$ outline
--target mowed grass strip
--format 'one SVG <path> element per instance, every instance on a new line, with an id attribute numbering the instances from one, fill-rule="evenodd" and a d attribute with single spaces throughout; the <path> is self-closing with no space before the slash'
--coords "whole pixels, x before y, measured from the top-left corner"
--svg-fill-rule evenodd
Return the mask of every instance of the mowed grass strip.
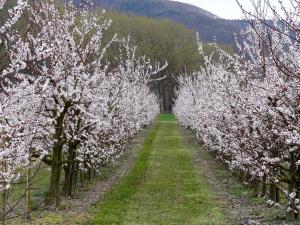
<path id="1" fill-rule="evenodd" d="M 96 209 L 99 213 L 96 214 L 95 219 L 90 223 L 97 225 L 103 224 L 107 225 L 112 224 L 122 224 L 127 208 L 128 202 L 132 195 L 136 193 L 137 189 L 140 184 L 145 178 L 145 174 L 147 170 L 149 162 L 148 159 L 152 149 L 152 143 L 155 137 L 158 128 L 158 124 L 155 124 L 144 141 L 142 149 L 141 149 L 134 165 L 132 169 L 128 175 L 121 179 L 121 181 L 117 184 L 109 191 L 105 194 L 103 198 L 96 207 Z"/>
<path id="2" fill-rule="evenodd" d="M 175 122 L 176 120 L 175 116 L 172 114 L 166 114 L 162 113 L 161 115 L 160 113 L 159 120 L 161 122 Z"/>
<path id="3" fill-rule="evenodd" d="M 225 224 L 223 214 L 213 193 L 209 189 L 205 182 L 201 178 L 194 167 L 189 153 L 182 144 L 182 140 L 173 115 L 162 114 L 156 124 L 155 129 L 152 130 L 147 138 L 134 167 L 130 173 L 119 185 L 106 195 L 103 201 L 99 205 L 99 211 L 93 224 L 132 224 L 140 225 L 147 224 L 170 225 L 191 225 L 195 224 L 206 225 L 218 225 Z"/>

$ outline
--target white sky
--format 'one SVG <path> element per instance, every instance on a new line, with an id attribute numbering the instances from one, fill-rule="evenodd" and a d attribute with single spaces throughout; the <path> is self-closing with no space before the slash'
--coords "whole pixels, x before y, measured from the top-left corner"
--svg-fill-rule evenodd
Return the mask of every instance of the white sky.
<path id="1" fill-rule="evenodd" d="M 217 16 L 228 19 L 239 19 L 243 17 L 242 13 L 240 9 L 235 0 L 176 0 L 176 1 L 188 3 L 198 6 L 217 15 Z M 246 9 L 252 11 L 250 0 L 239 0 L 239 1 L 243 6 Z M 290 5 L 290 0 L 282 0 L 285 5 L 288 6 Z M 271 3 L 275 5 L 277 4 L 278 0 L 270 0 Z"/>

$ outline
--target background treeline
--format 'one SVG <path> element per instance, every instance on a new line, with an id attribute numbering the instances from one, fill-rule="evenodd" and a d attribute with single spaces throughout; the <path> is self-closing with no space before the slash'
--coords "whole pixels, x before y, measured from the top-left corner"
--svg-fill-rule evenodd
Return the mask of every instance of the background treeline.
<path id="1" fill-rule="evenodd" d="M 160 107 L 162 112 L 171 112 L 175 97 L 174 91 L 175 92 L 177 85 L 177 76 L 185 74 L 191 74 L 195 71 L 197 71 L 202 64 L 202 59 L 198 52 L 198 47 L 195 30 L 189 29 L 182 25 L 166 19 L 155 19 L 147 17 L 130 15 L 116 11 L 110 10 L 106 13 L 107 17 L 112 19 L 112 25 L 108 33 L 108 40 L 116 33 L 125 37 L 130 36 L 132 44 L 138 46 L 137 53 L 139 55 L 144 55 L 150 58 L 152 62 L 162 65 L 167 59 L 168 67 L 157 77 L 166 76 L 165 79 L 156 81 L 151 83 L 152 90 L 159 96 L 160 102 Z M 214 46 L 205 43 L 203 46 L 204 51 L 208 54 L 212 53 Z M 232 53 L 232 46 L 222 45 L 221 47 L 227 51 Z M 113 57 L 118 53 L 116 48 L 116 52 L 111 52 L 110 56 Z"/>
<path id="2" fill-rule="evenodd" d="M 246 22 L 243 20 L 228 20 L 220 18 L 212 13 L 193 5 L 175 1 L 163 0 L 92 0 L 94 7 L 103 7 L 103 8 L 116 10 L 133 15 L 150 17 L 157 19 L 167 19 L 183 25 L 198 32 L 199 32 L 201 39 L 205 42 L 212 42 L 217 39 L 218 43 L 234 45 L 233 33 L 239 33 L 240 28 L 246 28 Z M 77 2 L 81 2 L 83 0 L 74 0 Z"/>
<path id="3" fill-rule="evenodd" d="M 165 79 L 153 82 L 150 84 L 154 92 L 159 96 L 161 111 L 171 111 L 174 97 L 174 90 L 176 86 L 176 76 L 186 72 L 189 73 L 197 69 L 200 58 L 198 53 L 196 40 L 194 31 L 188 29 L 181 25 L 168 20 L 158 20 L 145 17 L 128 15 L 113 11 L 107 12 L 107 17 L 112 18 L 112 26 L 109 32 L 108 40 L 116 33 L 126 37 L 130 35 L 131 42 L 138 47 L 137 54 L 151 58 L 152 61 L 157 64 L 164 64 L 166 59 L 168 63 L 168 66 L 159 77 L 163 75 L 167 77 Z M 111 52 L 111 57 L 113 57 L 119 52 Z"/>

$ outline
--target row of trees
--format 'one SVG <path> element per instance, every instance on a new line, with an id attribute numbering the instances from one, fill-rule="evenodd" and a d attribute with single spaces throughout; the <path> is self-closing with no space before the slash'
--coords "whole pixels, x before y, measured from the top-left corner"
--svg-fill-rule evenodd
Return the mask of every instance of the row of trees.
<path id="1" fill-rule="evenodd" d="M 299 109 L 300 101 L 299 57 L 300 51 L 300 36 L 298 23 L 300 14 L 299 1 L 291 1 L 294 7 L 289 11 L 280 1 L 282 13 L 280 13 L 267 1 L 254 2 L 255 14 L 244 11 L 249 23 L 249 27 L 241 32 L 241 39 L 237 38 L 237 47 L 239 54 L 228 54 L 220 49 L 218 51 L 218 60 L 213 60 L 211 55 L 205 55 L 199 43 L 200 54 L 204 59 L 204 67 L 191 77 L 179 79 L 181 84 L 177 94 L 178 98 L 174 110 L 180 122 L 194 131 L 196 135 L 214 154 L 234 171 L 238 171 L 246 177 L 248 182 L 255 188 L 260 184 L 262 196 L 266 197 L 271 205 L 279 204 L 280 196 L 286 196 L 284 202 L 287 206 L 287 216 L 291 219 L 298 217 L 300 208 L 299 202 L 300 196 L 300 113 Z M 272 20 L 267 20 L 267 16 L 272 11 L 274 16 Z"/>
<path id="2" fill-rule="evenodd" d="M 59 9 L 53 1 L 38 1 L 28 7 L 26 1 L 19 0 L 17 5 L 10 13 L 10 17 L 0 30 L 3 43 L 10 58 L 9 64 L 1 73 L 0 112 L 0 187 L 2 192 L 7 193 L 16 184 L 25 177 L 23 172 L 27 172 L 27 192 L 30 187 L 33 176 L 31 169 L 42 163 L 48 164 L 51 168 L 51 177 L 49 183 L 49 191 L 46 201 L 46 205 L 54 205 L 59 209 L 61 202 L 61 193 L 71 197 L 78 173 L 84 173 L 88 176 L 100 171 L 103 165 L 121 155 L 127 143 L 142 129 L 151 123 L 159 112 L 159 106 L 156 96 L 150 92 L 148 85 L 165 67 L 153 66 L 146 57 L 137 57 L 136 48 L 131 46 L 130 38 L 119 38 L 116 34 L 108 41 L 103 41 L 103 37 L 111 25 L 111 20 L 104 18 L 104 12 L 100 15 L 84 7 L 79 8 L 70 3 L 66 4 L 64 8 Z M 8 31 L 26 8 L 29 12 L 30 17 L 25 36 L 17 31 Z M 118 53 L 114 58 L 113 64 L 108 61 L 107 52 L 112 48 L 118 48 Z M 0 0 L 1 9 L 5 3 L 5 0 Z M 63 186 L 60 184 L 64 173 Z M 9 210 L 3 209 L 4 216 Z"/>

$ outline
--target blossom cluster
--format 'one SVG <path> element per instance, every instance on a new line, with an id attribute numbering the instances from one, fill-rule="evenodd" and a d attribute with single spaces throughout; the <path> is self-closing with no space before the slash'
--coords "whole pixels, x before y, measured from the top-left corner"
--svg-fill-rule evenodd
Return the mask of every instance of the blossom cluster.
<path id="1" fill-rule="evenodd" d="M 4 24 L 0 24 L 0 45 L 0 47 L 3 41 L 3 40 L 1 37 L 1 36 L 5 36 L 12 27 L 19 19 L 23 13 L 26 8 L 28 7 L 27 0 L 18 0 L 16 6 L 8 11 L 9 15 L 8 19 L 6 20 Z M 0 0 L 0 9 L 1 11 L 6 3 L 6 0 Z"/>

